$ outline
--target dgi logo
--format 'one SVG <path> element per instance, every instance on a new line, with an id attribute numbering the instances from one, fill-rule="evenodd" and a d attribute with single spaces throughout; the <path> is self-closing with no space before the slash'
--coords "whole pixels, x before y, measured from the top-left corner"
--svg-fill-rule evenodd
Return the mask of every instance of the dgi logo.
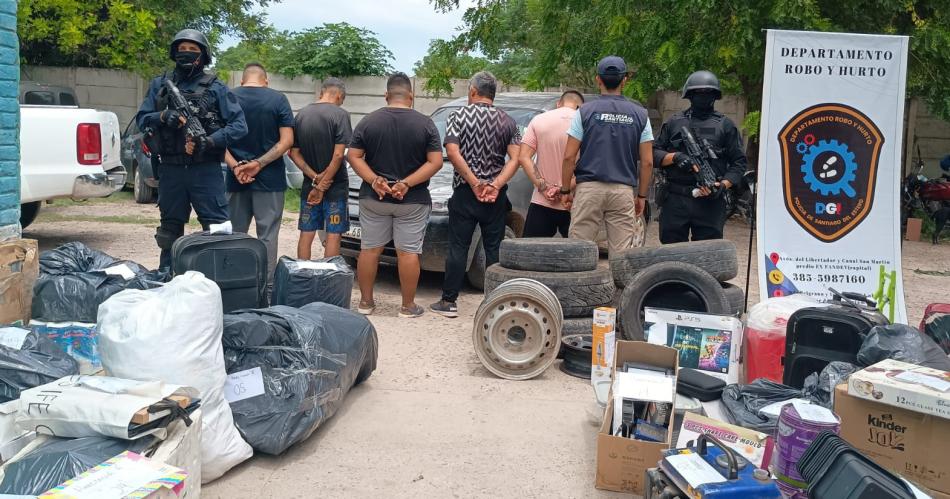
<path id="1" fill-rule="evenodd" d="M 783 191 L 786 208 L 799 225 L 814 237 L 825 242 L 833 242 L 845 236 L 862 222 L 870 211 L 874 194 L 879 156 L 884 140 L 879 129 L 865 114 L 845 104 L 826 103 L 810 107 L 800 112 L 786 123 L 778 137 L 781 148 L 783 173 Z"/>

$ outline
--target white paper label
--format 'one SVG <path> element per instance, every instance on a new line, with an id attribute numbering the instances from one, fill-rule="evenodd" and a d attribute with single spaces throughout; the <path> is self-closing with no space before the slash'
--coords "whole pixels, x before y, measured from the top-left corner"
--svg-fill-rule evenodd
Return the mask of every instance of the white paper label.
<path id="1" fill-rule="evenodd" d="M 124 459 L 117 462 L 111 466 L 101 468 L 94 473 L 80 479 L 58 492 L 64 496 L 79 499 L 121 498 L 130 494 L 152 482 L 160 479 L 164 476 L 164 472 L 143 461 L 135 461 Z"/>
<path id="2" fill-rule="evenodd" d="M 298 266 L 303 269 L 320 270 L 339 270 L 339 268 L 336 264 L 327 262 L 302 261 L 298 262 Z"/>
<path id="3" fill-rule="evenodd" d="M 922 385 L 941 392 L 947 392 L 950 388 L 950 383 L 942 380 L 934 376 L 913 372 L 907 372 L 905 371 L 895 376 L 895 379 L 911 383 Z"/>
<path id="4" fill-rule="evenodd" d="M 228 235 L 233 233 L 233 227 L 231 221 L 226 221 L 219 224 L 210 224 L 209 229 L 209 234 L 223 234 Z"/>
<path id="5" fill-rule="evenodd" d="M 793 406 L 801 418 L 805 420 L 822 423 L 838 423 L 838 420 L 832 411 L 820 406 L 802 402 L 802 401 L 797 400 L 792 401 Z"/>
<path id="6" fill-rule="evenodd" d="M 794 402 L 798 402 L 806 404 L 810 404 L 810 401 L 802 399 L 790 399 L 790 400 L 775 402 L 766 406 L 761 408 L 758 412 L 761 415 L 765 415 L 777 418 L 780 414 L 782 407 L 786 405 Z"/>
<path id="7" fill-rule="evenodd" d="M 694 453 L 688 454 L 678 454 L 664 458 L 687 482 L 694 489 L 704 484 L 727 482 L 726 478 L 719 473 L 699 455 Z"/>
<path id="8" fill-rule="evenodd" d="M 265 394 L 261 367 L 256 367 L 251 369 L 229 374 L 224 389 L 225 398 L 230 403 L 232 403 Z"/>
<path id="9" fill-rule="evenodd" d="M 26 337 L 30 331 L 25 329 L 14 327 L 6 327 L 4 328 L 0 328 L 0 345 L 18 350 L 21 349 Z"/>
<path id="10" fill-rule="evenodd" d="M 102 271 L 109 275 L 117 275 L 122 277 L 127 280 L 131 279 L 135 277 L 135 273 L 125 264 L 120 264 L 115 266 L 107 268 Z"/>

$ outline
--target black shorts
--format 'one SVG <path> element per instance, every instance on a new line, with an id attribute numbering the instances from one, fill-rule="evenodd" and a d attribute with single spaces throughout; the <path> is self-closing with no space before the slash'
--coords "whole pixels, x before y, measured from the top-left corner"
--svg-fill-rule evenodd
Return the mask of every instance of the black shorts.
<path id="1" fill-rule="evenodd" d="M 555 209 L 537 204 L 531 203 L 528 210 L 522 237 L 553 237 L 559 232 L 563 238 L 567 238 L 571 220 L 570 211 Z"/>

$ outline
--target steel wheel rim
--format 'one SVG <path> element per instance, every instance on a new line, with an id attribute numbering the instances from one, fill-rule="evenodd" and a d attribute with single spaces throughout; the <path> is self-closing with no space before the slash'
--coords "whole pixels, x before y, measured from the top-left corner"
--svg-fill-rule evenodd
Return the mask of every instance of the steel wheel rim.
<path id="1" fill-rule="evenodd" d="M 641 247 L 645 246 L 646 238 L 646 232 L 645 227 L 646 225 L 644 217 L 641 215 L 635 217 L 635 223 L 637 227 L 637 232 L 633 240 L 632 247 Z"/>
<path id="2" fill-rule="evenodd" d="M 561 344 L 562 311 L 554 293 L 541 283 L 527 279 L 515 279 L 504 283 L 488 295 L 476 314 L 473 331 L 473 341 L 478 358 L 489 371 L 502 378 L 516 380 L 530 379 L 542 373 L 554 362 Z"/>

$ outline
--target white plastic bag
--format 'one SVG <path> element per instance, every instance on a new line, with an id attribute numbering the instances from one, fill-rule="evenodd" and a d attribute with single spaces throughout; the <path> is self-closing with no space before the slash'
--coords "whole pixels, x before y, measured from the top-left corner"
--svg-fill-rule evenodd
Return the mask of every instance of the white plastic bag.
<path id="1" fill-rule="evenodd" d="M 21 392 L 15 423 L 23 429 L 56 436 L 76 438 L 98 436 L 106 436 L 129 440 L 137 439 L 155 433 L 162 439 L 166 436 L 165 427 L 157 427 L 151 430 L 131 432 L 130 426 L 136 413 L 171 396 L 178 395 L 194 399 L 199 395 L 196 389 L 154 381 L 140 381 L 100 376 L 89 376 L 75 375 L 65 377 L 50 383 Z M 151 422 L 171 414 L 168 409 L 150 415 Z"/>
<path id="2" fill-rule="evenodd" d="M 194 387 L 199 390 L 203 415 L 201 437 L 202 465 L 202 483 L 207 483 L 219 477 L 232 467 L 251 457 L 253 450 L 241 437 L 234 424 L 230 408 L 223 396 L 223 388 L 227 378 L 222 348 L 223 315 L 220 288 L 198 272 L 186 272 L 162 287 L 149 290 L 128 290 L 115 294 L 99 307 L 98 328 L 100 335 L 100 353 L 103 367 L 108 375 L 123 378 L 143 380 L 159 379 L 168 383 Z"/>

